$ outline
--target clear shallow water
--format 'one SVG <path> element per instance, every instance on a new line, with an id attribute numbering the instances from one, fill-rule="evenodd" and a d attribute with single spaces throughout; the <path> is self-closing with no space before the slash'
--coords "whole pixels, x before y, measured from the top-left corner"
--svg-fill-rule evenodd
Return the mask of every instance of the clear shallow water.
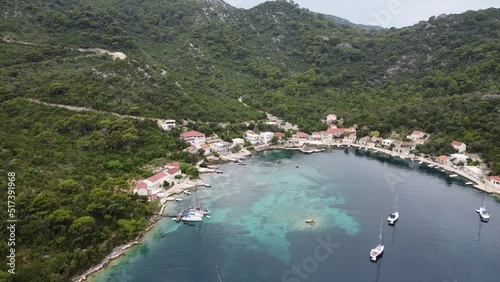
<path id="1" fill-rule="evenodd" d="M 224 174 L 202 175 L 205 181 L 212 184 L 212 188 L 200 188 L 198 194 L 203 206 L 212 209 L 212 218 L 193 225 L 173 222 L 167 217 L 148 235 L 146 243 L 133 249 L 122 259 L 99 275 L 94 281 L 167 281 L 172 282 L 215 281 L 216 264 L 223 281 L 381 281 L 385 282 L 414 281 L 460 282 L 469 281 L 500 281 L 500 203 L 493 198 L 487 196 L 487 206 L 493 216 L 489 223 L 481 223 L 475 209 L 479 207 L 483 197 L 481 191 L 465 186 L 463 179 L 450 179 L 446 173 L 407 160 L 395 159 L 380 154 L 334 151 L 319 154 L 305 155 L 290 151 L 267 151 L 248 158 L 245 167 L 230 163 L 221 166 Z M 369 263 L 368 251 L 376 245 L 381 216 L 383 219 L 385 255 L 378 263 Z M 399 189 L 399 203 L 400 219 L 395 227 L 387 226 L 386 219 L 393 209 L 395 189 Z M 191 205 L 192 196 L 184 196 L 184 202 L 170 204 L 166 212 L 172 212 Z M 317 224 L 310 226 L 304 223 L 311 210 Z"/>

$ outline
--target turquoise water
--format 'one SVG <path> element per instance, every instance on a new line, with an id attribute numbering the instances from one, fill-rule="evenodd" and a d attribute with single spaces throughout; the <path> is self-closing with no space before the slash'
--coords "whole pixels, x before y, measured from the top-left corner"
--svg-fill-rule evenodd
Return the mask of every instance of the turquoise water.
<path id="1" fill-rule="evenodd" d="M 247 167 L 229 163 L 221 166 L 224 174 L 202 175 L 205 182 L 212 184 L 212 188 L 199 187 L 198 196 L 203 206 L 212 210 L 211 218 L 195 224 L 174 223 L 168 218 L 161 221 L 156 228 L 147 235 L 146 243 L 129 251 L 126 256 L 101 273 L 94 281 L 215 281 L 217 264 L 222 281 L 455 281 L 499 281 L 500 269 L 500 220 L 495 220 L 500 214 L 500 204 L 494 198 L 486 197 L 492 218 L 490 223 L 481 223 L 474 209 L 479 208 L 483 193 L 464 185 L 465 179 L 450 179 L 445 173 L 405 160 L 395 159 L 379 154 L 350 151 L 333 151 L 319 154 L 305 155 L 291 151 L 268 151 L 246 158 Z M 368 251 L 376 245 L 381 216 L 384 221 L 384 242 L 386 246 L 384 257 L 376 263 L 369 263 Z M 393 210 L 395 190 L 398 189 L 401 218 L 394 228 L 386 225 L 386 218 Z M 192 205 L 192 196 L 183 196 L 185 201 L 169 204 L 166 212 L 173 212 Z M 311 226 L 304 222 L 311 212 L 317 223 Z"/>

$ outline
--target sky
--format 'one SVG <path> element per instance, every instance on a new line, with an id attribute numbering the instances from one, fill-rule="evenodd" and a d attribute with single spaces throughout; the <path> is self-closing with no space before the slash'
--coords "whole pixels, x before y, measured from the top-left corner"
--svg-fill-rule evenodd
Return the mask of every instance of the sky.
<path id="1" fill-rule="evenodd" d="M 500 8 L 500 0 L 344 0 L 340 1 L 326 0 L 293 0 L 302 8 L 306 8 L 312 11 L 337 16 L 348 20 L 357 24 L 366 24 L 377 25 L 388 28 L 410 26 L 415 24 L 422 20 L 427 20 L 432 16 L 437 16 L 441 14 L 455 14 L 464 12 L 468 10 L 475 10 L 486 9 L 491 7 Z M 235 7 L 248 9 L 257 5 L 266 0 L 223 0 L 227 3 Z"/>

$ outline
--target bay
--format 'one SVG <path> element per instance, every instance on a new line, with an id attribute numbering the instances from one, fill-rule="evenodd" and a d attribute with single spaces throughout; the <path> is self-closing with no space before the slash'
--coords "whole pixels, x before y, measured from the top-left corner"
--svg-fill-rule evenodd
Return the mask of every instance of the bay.
<path id="1" fill-rule="evenodd" d="M 500 203 L 495 197 L 486 196 L 487 206 L 493 216 L 489 223 L 482 223 L 475 211 L 481 204 L 484 193 L 464 184 L 467 180 L 449 177 L 446 173 L 417 163 L 373 152 L 332 150 L 319 154 L 305 155 L 293 151 L 274 150 L 259 153 L 245 160 L 247 167 L 229 163 L 221 165 L 224 174 L 201 175 L 211 188 L 200 187 L 197 192 L 201 203 L 212 211 L 211 218 L 192 225 L 172 222 L 170 218 L 163 219 L 154 230 L 148 233 L 144 244 L 134 248 L 121 259 L 92 279 L 100 282 L 123 281 L 170 281 L 174 282 L 203 281 L 216 281 L 216 265 L 222 281 L 407 281 L 485 281 L 498 281 L 500 274 L 500 222 Z M 385 251 L 383 257 L 376 263 L 369 262 L 368 251 L 376 245 L 381 217 L 383 221 Z M 394 227 L 387 225 L 387 217 L 393 210 L 396 189 L 398 189 L 400 219 Z M 174 212 L 192 205 L 192 196 L 183 196 L 184 202 L 168 203 L 167 212 Z M 311 226 L 304 222 L 311 212 L 317 222 Z"/>

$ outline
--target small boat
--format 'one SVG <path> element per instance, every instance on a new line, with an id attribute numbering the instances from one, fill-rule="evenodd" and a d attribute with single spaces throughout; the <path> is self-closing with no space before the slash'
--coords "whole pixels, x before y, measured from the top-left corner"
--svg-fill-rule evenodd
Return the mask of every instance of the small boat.
<path id="1" fill-rule="evenodd" d="M 299 168 L 298 164 L 296 167 L 297 168 Z"/>
<path id="2" fill-rule="evenodd" d="M 244 166 L 246 166 L 246 163 L 242 162 L 240 162 L 239 165 Z"/>
<path id="3" fill-rule="evenodd" d="M 376 262 L 383 254 L 384 250 L 383 238 L 382 227 L 382 217 L 381 220 L 380 231 L 378 245 L 374 248 L 370 250 L 370 259 L 372 262 Z"/>
<path id="4" fill-rule="evenodd" d="M 211 187 L 211 185 L 207 183 L 204 183 L 203 186 L 206 187 Z"/>
<path id="5" fill-rule="evenodd" d="M 212 217 L 210 215 L 206 215 L 206 218 L 209 219 Z"/>
<path id="6" fill-rule="evenodd" d="M 445 169 L 441 169 L 441 172 L 446 172 L 446 170 Z"/>
<path id="7" fill-rule="evenodd" d="M 180 202 L 184 201 L 182 200 L 184 199 L 176 198 L 175 201 Z"/>
<path id="8" fill-rule="evenodd" d="M 281 159 L 280 161 L 279 159 L 275 162 L 280 163 L 281 163 Z"/>
<path id="9" fill-rule="evenodd" d="M 432 167 L 436 166 L 433 164 L 429 164 L 428 167 L 432 168 Z"/>
<path id="10" fill-rule="evenodd" d="M 202 217 L 197 216 L 193 215 L 189 215 L 185 217 L 182 217 L 181 219 L 182 221 L 191 222 L 197 222 L 202 221 Z"/>
<path id="11" fill-rule="evenodd" d="M 223 174 L 223 171 L 221 170 L 216 170 L 216 173 L 219 174 Z"/>
<path id="12" fill-rule="evenodd" d="M 475 183 L 472 182 L 466 182 L 465 185 L 471 185 Z"/>
<path id="13" fill-rule="evenodd" d="M 183 193 L 187 195 L 191 195 L 191 192 L 187 190 L 184 190 Z"/>
<path id="14" fill-rule="evenodd" d="M 312 213 L 310 209 L 310 217 L 307 219 L 306 219 L 305 223 L 311 224 L 311 225 L 315 223 L 315 219 L 312 217 Z"/>
<path id="15" fill-rule="evenodd" d="M 448 176 L 451 178 L 454 178 L 459 176 L 456 174 L 452 174 Z"/>
<path id="16" fill-rule="evenodd" d="M 245 160 L 245 157 L 243 156 L 239 158 L 240 161 Z"/>
<path id="17" fill-rule="evenodd" d="M 394 225 L 399 218 L 398 205 L 398 190 L 396 190 L 395 204 L 394 208 L 394 212 L 391 214 L 389 216 L 387 220 L 389 225 Z"/>
<path id="18" fill-rule="evenodd" d="M 423 161 L 419 161 L 418 165 L 419 164 L 423 164 Z"/>

